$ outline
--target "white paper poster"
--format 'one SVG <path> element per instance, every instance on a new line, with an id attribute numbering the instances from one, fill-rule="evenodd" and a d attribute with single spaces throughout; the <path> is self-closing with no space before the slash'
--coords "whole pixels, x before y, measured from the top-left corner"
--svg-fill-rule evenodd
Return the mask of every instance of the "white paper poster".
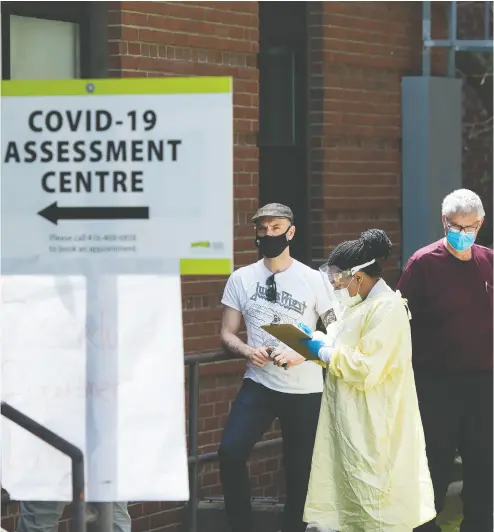
<path id="1" fill-rule="evenodd" d="M 85 328 L 85 279 L 80 277 L 23 276 L 15 277 L 2 276 L 1 291 L 1 355 L 2 399 L 82 449 L 85 444 L 85 355 L 86 351 Z M 71 500 L 71 460 L 48 445 L 2 417 L 2 484 L 14 500 L 19 496 L 21 501 L 28 497 L 32 500 Z"/>
<path id="2" fill-rule="evenodd" d="M 101 279 L 104 294 L 116 289 L 117 303 L 113 309 L 103 301 L 93 307 L 86 335 L 86 283 L 84 277 L 3 277 L 2 289 L 2 399 L 81 448 L 86 458 L 86 498 L 90 501 L 153 500 L 188 500 L 188 485 L 185 428 L 184 380 L 180 279 L 176 274 L 152 276 L 107 276 Z M 68 458 L 4 418 L 2 432 L 2 486 L 17 500 L 71 500 L 71 464 Z M 86 357 L 87 343 L 92 343 L 107 361 L 98 361 L 98 376 L 91 379 Z M 117 329 L 111 325 L 116 317 Z"/>

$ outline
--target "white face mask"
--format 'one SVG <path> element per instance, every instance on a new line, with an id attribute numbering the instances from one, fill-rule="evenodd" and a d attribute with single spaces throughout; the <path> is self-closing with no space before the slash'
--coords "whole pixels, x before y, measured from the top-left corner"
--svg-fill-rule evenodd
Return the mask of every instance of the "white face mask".
<path id="1" fill-rule="evenodd" d="M 354 296 L 350 296 L 348 288 L 355 278 L 352 279 L 346 288 L 335 290 L 334 293 L 335 296 L 342 305 L 348 307 L 353 307 L 357 305 L 363 301 L 363 300 L 359 293 Z M 359 291 L 360 284 L 358 289 Z"/>

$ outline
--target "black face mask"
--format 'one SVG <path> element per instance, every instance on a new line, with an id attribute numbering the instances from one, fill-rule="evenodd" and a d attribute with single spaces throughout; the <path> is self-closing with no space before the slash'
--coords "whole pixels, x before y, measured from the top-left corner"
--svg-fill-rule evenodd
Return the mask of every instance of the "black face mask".
<path id="1" fill-rule="evenodd" d="M 273 258 L 277 257 L 282 254 L 285 249 L 289 246 L 289 241 L 286 237 L 286 235 L 291 226 L 284 233 L 278 236 L 261 236 L 263 237 L 256 236 L 255 242 L 261 253 L 265 258 Z"/>

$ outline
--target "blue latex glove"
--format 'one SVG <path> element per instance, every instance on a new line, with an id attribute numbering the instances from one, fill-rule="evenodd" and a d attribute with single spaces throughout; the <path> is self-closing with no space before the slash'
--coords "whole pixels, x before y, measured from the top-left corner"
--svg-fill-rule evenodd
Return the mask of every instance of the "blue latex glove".
<path id="1" fill-rule="evenodd" d="M 311 337 L 313 336 L 313 333 L 312 328 L 302 322 L 298 322 L 297 325 L 297 327 L 307 334 L 307 335 Z"/>
<path id="2" fill-rule="evenodd" d="M 324 341 L 320 340 L 312 339 L 308 340 L 303 338 L 300 342 L 300 343 L 305 345 L 314 356 L 317 357 L 321 348 L 325 345 Z"/>
<path id="3" fill-rule="evenodd" d="M 319 350 L 324 344 L 321 340 L 312 339 L 313 335 L 312 328 L 302 322 L 297 322 L 297 326 L 308 335 L 312 338 L 310 339 L 304 339 L 300 340 L 300 344 L 305 344 L 311 353 L 317 357 Z"/>

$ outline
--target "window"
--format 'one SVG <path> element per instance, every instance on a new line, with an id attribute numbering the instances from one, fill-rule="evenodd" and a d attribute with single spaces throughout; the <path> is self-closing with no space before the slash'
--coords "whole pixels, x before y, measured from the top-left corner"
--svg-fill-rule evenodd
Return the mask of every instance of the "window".
<path id="1" fill-rule="evenodd" d="M 296 66 L 295 61 L 296 55 L 294 50 L 288 46 L 270 46 L 264 53 L 260 52 L 259 61 L 260 77 L 263 81 L 260 85 L 260 123 L 259 140 L 261 145 L 268 146 L 294 146 L 296 142 L 295 125 L 295 72 Z"/>
<path id="2" fill-rule="evenodd" d="M 43 79 L 67 79 L 80 77 L 79 38 L 79 25 L 75 23 L 14 15 L 10 15 L 10 79 L 26 80 Z"/>
<path id="3" fill-rule="evenodd" d="M 95 2 L 27 1 L 1 1 L 2 44 L 2 79 L 59 79 L 107 77 L 108 44 L 108 2 L 100 1 Z"/>

